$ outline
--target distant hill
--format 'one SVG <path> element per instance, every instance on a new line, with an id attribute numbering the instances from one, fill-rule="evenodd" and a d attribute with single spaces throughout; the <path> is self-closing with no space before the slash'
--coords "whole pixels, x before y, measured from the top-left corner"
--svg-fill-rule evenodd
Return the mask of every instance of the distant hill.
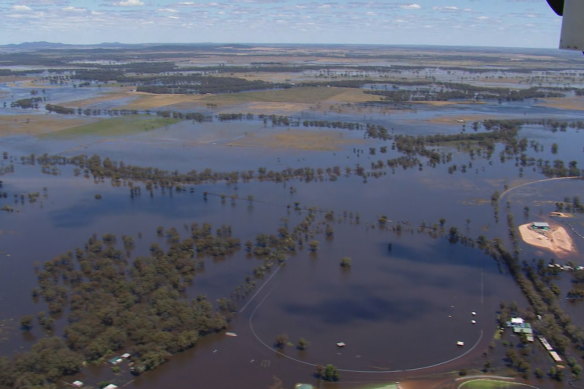
<path id="1" fill-rule="evenodd" d="M 173 50 L 177 49 L 182 50 L 186 48 L 206 48 L 239 49 L 253 46 L 238 44 L 197 43 L 149 43 L 131 44 L 115 42 L 107 42 L 96 44 L 67 44 L 42 41 L 37 42 L 26 42 L 15 44 L 0 45 L 0 52 L 24 52 L 48 50 L 60 50 L 72 49 L 76 50 L 107 49 L 141 49 L 146 48 L 150 49 Z"/>
<path id="2" fill-rule="evenodd" d="M 18 44 L 9 44 L 2 47 L 9 48 L 29 50 L 50 49 L 70 47 L 71 45 L 61 43 L 57 43 L 42 41 L 36 42 L 25 42 Z"/>

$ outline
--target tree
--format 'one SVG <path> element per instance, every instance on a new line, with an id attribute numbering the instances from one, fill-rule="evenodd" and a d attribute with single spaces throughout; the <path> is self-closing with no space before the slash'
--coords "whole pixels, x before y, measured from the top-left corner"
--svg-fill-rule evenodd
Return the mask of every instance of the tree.
<path id="1" fill-rule="evenodd" d="M 26 315 L 21 318 L 20 323 L 21 328 L 26 331 L 30 331 L 32 329 L 34 317 L 31 315 Z"/>
<path id="2" fill-rule="evenodd" d="M 326 381 L 333 381 L 331 382 L 337 381 L 340 379 L 339 374 L 337 369 L 334 365 L 330 364 L 327 364 L 322 372 L 321 376 L 319 377 Z"/>
<path id="3" fill-rule="evenodd" d="M 301 350 L 305 350 L 309 347 L 310 343 L 310 342 L 303 338 L 300 338 L 297 343 L 297 349 Z"/>
<path id="4" fill-rule="evenodd" d="M 352 261 L 350 257 L 343 257 L 341 260 L 340 265 L 344 270 L 348 270 L 350 269 L 352 265 Z"/>
<path id="5" fill-rule="evenodd" d="M 311 240 L 309 243 L 310 251 L 312 252 L 316 252 L 318 250 L 319 246 L 319 241 L 315 240 Z"/>
<path id="6" fill-rule="evenodd" d="M 454 243 L 458 242 L 459 238 L 458 228 L 454 227 L 454 226 L 450 228 L 449 233 L 448 239 L 450 243 Z"/>
<path id="7" fill-rule="evenodd" d="M 288 344 L 289 338 L 287 334 L 280 334 L 276 336 L 275 343 L 275 347 L 282 349 Z"/>

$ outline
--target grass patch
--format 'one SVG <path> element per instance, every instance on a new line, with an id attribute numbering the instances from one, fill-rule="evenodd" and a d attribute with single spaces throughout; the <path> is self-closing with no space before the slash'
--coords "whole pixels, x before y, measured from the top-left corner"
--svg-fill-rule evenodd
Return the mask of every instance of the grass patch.
<path id="1" fill-rule="evenodd" d="M 260 136 L 248 135 L 243 138 L 228 144 L 228 146 L 243 147 L 253 147 L 276 148 L 321 151 L 335 151 L 346 145 L 363 143 L 363 140 L 359 139 L 344 138 L 343 133 L 331 132 L 322 132 L 298 130 Z"/>
<path id="2" fill-rule="evenodd" d="M 94 122 L 95 118 L 77 118 L 65 117 L 54 115 L 0 115 L 0 136 L 17 135 L 29 135 L 36 136 L 64 130 L 70 128 L 88 124 Z"/>
<path id="3" fill-rule="evenodd" d="M 144 116 L 126 116 L 102 120 L 98 122 L 75 127 L 45 135 L 47 137 L 60 137 L 95 136 L 116 136 L 129 135 L 157 129 L 165 126 L 174 124 L 179 122 L 179 119 L 164 118 Z"/>
<path id="4" fill-rule="evenodd" d="M 517 383 L 496 380 L 484 379 L 477 379 L 475 380 L 467 381 L 458 386 L 458 389 L 516 389 L 529 387 L 534 388 L 533 386 Z"/>

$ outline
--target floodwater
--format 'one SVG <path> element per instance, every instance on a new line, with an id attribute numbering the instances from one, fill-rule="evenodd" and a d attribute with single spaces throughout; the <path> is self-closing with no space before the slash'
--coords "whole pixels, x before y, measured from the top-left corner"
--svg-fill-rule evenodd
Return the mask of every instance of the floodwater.
<path id="1" fill-rule="evenodd" d="M 498 145 L 491 159 L 474 158 L 448 147 L 439 150 L 452 154 L 452 161 L 432 168 L 424 164 L 407 170 L 383 168 L 381 177 L 342 176 L 336 181 L 269 183 L 207 184 L 194 187 L 194 192 L 157 192 L 130 198 L 129 189 L 74 176 L 71 167 L 62 167 L 58 176 L 42 175 L 39 166 L 22 166 L 14 159 L 15 172 L 0 176 L 7 196 L 0 204 L 13 206 L 17 212 L 0 214 L 0 322 L 46 309 L 42 303 L 33 304 L 30 292 L 35 285 L 35 265 L 84 244 L 93 233 L 134 236 L 137 246 L 133 256 L 145 254 L 151 242 L 165 243 L 155 232 L 157 226 L 175 227 L 186 237 L 185 224 L 209 222 L 216 227 L 229 223 L 235 236 L 245 241 L 261 233 L 275 234 L 282 225 L 294 226 L 307 212 L 293 210 L 292 203 L 335 213 L 334 238 L 328 241 L 322 233 L 315 237 L 322 243 L 316 255 L 301 250 L 263 280 L 262 286 L 243 303 L 230 328 L 238 337 L 216 334 L 202 340 L 196 348 L 176 356 L 156 371 L 144 374 L 126 387 L 157 388 L 227 387 L 268 388 L 277 377 L 289 388 L 296 382 L 312 382 L 315 365 L 331 363 L 340 368 L 344 387 L 358 387 L 360 383 L 456 368 L 480 359 L 494 333 L 496 309 L 501 301 L 516 301 L 525 306 L 521 293 L 501 266 L 478 250 L 431 237 L 417 229 L 422 224 L 433 226 L 443 217 L 446 231 L 453 225 L 465 236 L 507 236 L 505 201 L 517 222 L 522 221 L 525 204 L 529 204 L 531 216 L 544 216 L 554 209 L 554 202 L 582 193 L 582 181 L 543 184 L 510 192 L 499 206 L 500 220 L 496 218 L 489 198 L 494 191 L 504 191 L 504 186 L 541 179 L 542 175 L 531 166 L 520 172 L 517 161 L 498 157 L 503 147 Z M 230 143 L 249 133 L 263 135 L 295 129 L 263 127 L 257 121 L 195 124 L 187 122 L 143 134 L 116 138 L 40 139 L 29 137 L 1 138 L 0 149 L 15 157 L 31 153 L 72 155 L 94 153 L 126 163 L 184 171 L 208 168 L 218 171 L 256 169 L 263 166 L 274 170 L 300 166 L 353 168 L 358 164 L 369 170 L 372 162 L 398 157 L 390 142 L 364 139 L 360 131 L 330 130 L 356 142 L 333 151 L 233 147 Z M 260 262 L 241 251 L 223 260 L 205 259 L 205 270 L 196 276 L 188 295 L 205 294 L 212 300 L 229 295 Z M 557 143 L 563 160 L 582 162 L 581 131 L 570 129 L 564 133 L 554 133 L 539 126 L 530 126 L 519 134 L 544 145 L 544 151 L 527 150 L 527 156 L 552 160 L 551 143 Z M 0 351 L 6 355 L 31 346 L 14 325 L 0 339 Z M 434 107 L 425 112 L 370 119 L 390 126 L 416 118 L 446 114 Z M 277 353 L 273 346 L 276 335 L 286 333 L 293 344 L 304 337 L 311 345 L 302 352 L 292 345 Z M 34 203 L 18 204 L 13 197 L 33 192 L 47 193 Z M 252 194 L 254 200 L 221 201 L 218 194 L 237 194 L 241 200 Z M 344 272 L 338 264 L 345 255 L 352 259 L 352 268 Z M 380 229 L 376 220 L 382 215 L 389 217 L 388 229 Z M 368 148 L 388 146 L 388 153 L 369 154 Z M 442 126 L 430 126 L 414 133 L 439 132 Z M 569 222 L 583 232 L 582 217 Z M 486 112 L 486 108 L 472 106 L 467 113 Z M 402 225 L 402 233 L 391 232 L 392 225 Z M 445 132 L 457 133 L 461 127 L 455 124 Z M 528 260 L 533 253 L 528 247 L 522 247 Z M 523 106 L 510 106 L 518 116 Z M 346 348 L 336 348 L 339 341 L 346 342 Z M 3 168 L 12 160 L 0 160 Z M 43 336 L 36 328 L 31 336 Z M 538 115 L 551 113 L 542 108 Z M 210 192 L 206 201 L 201 194 Z"/>

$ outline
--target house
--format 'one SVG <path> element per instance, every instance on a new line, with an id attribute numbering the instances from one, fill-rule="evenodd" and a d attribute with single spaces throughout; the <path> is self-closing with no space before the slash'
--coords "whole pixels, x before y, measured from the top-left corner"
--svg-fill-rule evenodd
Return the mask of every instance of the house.
<path id="1" fill-rule="evenodd" d="M 510 322 L 507 323 L 509 327 L 512 327 L 516 325 L 520 325 L 524 324 L 524 319 L 517 317 L 516 318 L 512 318 Z"/>
<path id="2" fill-rule="evenodd" d="M 531 224 L 531 228 L 535 230 L 541 230 L 545 231 L 550 230 L 550 225 L 546 222 L 534 222 Z"/>
<path id="3" fill-rule="evenodd" d="M 121 357 L 117 356 L 110 359 L 109 362 L 112 365 L 116 365 L 122 362 L 124 360 Z"/>
<path id="4" fill-rule="evenodd" d="M 562 359 L 557 352 L 553 351 L 550 351 L 549 353 L 553 360 L 557 363 L 561 363 L 563 362 Z"/>
<path id="5" fill-rule="evenodd" d="M 533 342 L 534 340 L 533 330 L 530 324 L 525 322 L 521 317 L 512 318 L 507 324 L 507 327 L 511 327 L 514 333 L 519 335 L 524 334 L 528 342 Z"/>
<path id="6" fill-rule="evenodd" d="M 534 340 L 533 333 L 533 329 L 532 329 L 530 324 L 528 323 L 522 323 L 524 324 L 514 326 L 512 331 L 516 334 L 525 334 L 526 338 L 528 342 L 533 342 Z"/>

